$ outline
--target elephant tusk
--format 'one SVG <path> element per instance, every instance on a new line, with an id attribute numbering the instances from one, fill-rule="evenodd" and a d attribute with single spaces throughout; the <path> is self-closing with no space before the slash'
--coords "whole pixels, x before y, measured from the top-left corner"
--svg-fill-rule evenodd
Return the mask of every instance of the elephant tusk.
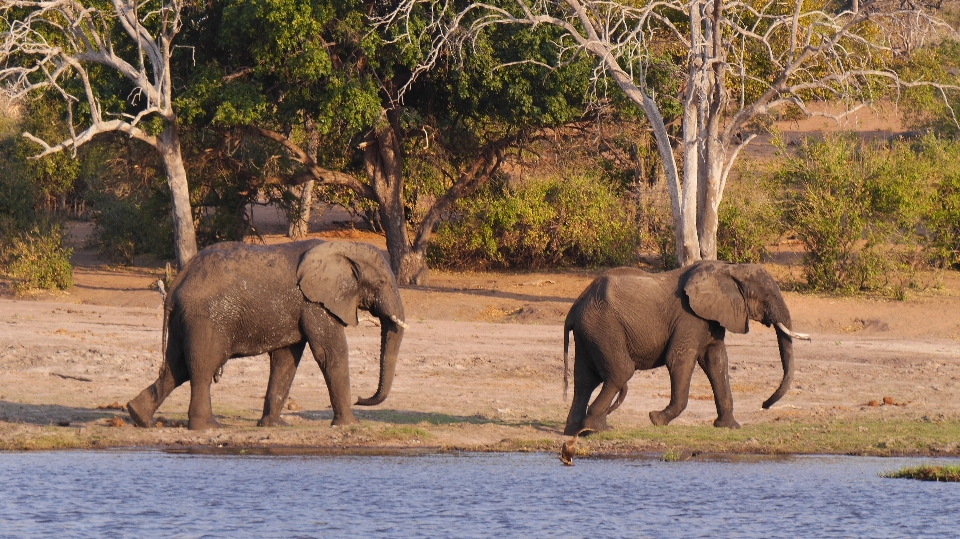
<path id="1" fill-rule="evenodd" d="M 404 329 L 408 329 L 409 325 L 404 322 L 400 320 L 394 315 L 390 315 L 390 319 L 399 326 Z"/>
<path id="2" fill-rule="evenodd" d="M 793 331 L 788 328 L 780 322 L 776 322 L 776 327 L 789 336 L 794 339 L 798 339 L 802 340 L 811 341 L 811 337 L 807 334 L 797 333 Z"/>

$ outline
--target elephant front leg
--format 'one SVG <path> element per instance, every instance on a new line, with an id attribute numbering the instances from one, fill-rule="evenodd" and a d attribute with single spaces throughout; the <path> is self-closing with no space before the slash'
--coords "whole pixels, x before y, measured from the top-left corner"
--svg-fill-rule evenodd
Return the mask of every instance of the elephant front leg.
<path id="1" fill-rule="evenodd" d="M 696 350 L 688 349 L 672 355 L 672 360 L 666 361 L 671 381 L 671 398 L 667 407 L 661 411 L 651 411 L 649 415 L 651 422 L 658 426 L 664 426 L 677 417 L 687 407 L 692 374 L 697 356 Z"/>
<path id="2" fill-rule="evenodd" d="M 728 360 L 724 342 L 718 342 L 708 347 L 702 365 L 713 389 L 718 416 L 714 423 L 714 427 L 740 428 L 740 424 L 735 420 L 733 412 L 733 402 L 729 379 Z"/>
<path id="3" fill-rule="evenodd" d="M 310 341 L 311 349 L 324 377 L 327 387 L 334 416 L 331 424 L 337 426 L 359 424 L 350 407 L 350 385 L 348 363 L 348 352 L 345 334 L 341 326 L 327 333 L 327 337 L 324 342 Z"/>
<path id="4" fill-rule="evenodd" d="M 270 355 L 270 373 L 267 391 L 265 396 L 262 416 L 257 425 L 267 427 L 274 426 L 285 426 L 289 425 L 281 418 L 282 409 L 288 397 L 306 343 L 302 342 L 291 346 L 275 350 Z"/>

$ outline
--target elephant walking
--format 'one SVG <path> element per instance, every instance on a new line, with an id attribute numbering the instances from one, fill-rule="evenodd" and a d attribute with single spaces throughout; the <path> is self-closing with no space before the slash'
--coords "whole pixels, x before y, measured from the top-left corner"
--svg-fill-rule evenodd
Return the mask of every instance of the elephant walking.
<path id="1" fill-rule="evenodd" d="M 210 388 L 227 359 L 270 352 L 270 374 L 260 426 L 285 425 L 280 415 L 307 342 L 326 382 L 334 415 L 333 425 L 358 423 L 351 410 L 347 344 L 344 327 L 358 324 L 357 308 L 368 310 L 381 320 L 380 382 L 374 396 L 357 401 L 358 405 L 376 405 L 385 400 L 390 390 L 404 327 L 404 312 L 395 277 L 379 250 L 371 244 L 310 240 L 270 246 L 255 246 L 233 242 L 212 245 L 195 256 L 174 281 L 164 307 L 164 359 L 157 380 L 126 405 L 132 419 L 140 427 L 151 425 L 154 412 L 175 388 L 190 380 L 189 428 L 195 430 L 220 427 L 212 412 Z"/>
<path id="2" fill-rule="evenodd" d="M 779 387 L 762 406 L 768 409 L 789 390 L 794 372 L 792 338 L 810 338 L 792 331 L 790 313 L 775 281 L 762 266 L 703 261 L 688 267 L 657 274 L 630 268 L 612 269 L 594 280 L 577 299 L 567 315 L 564 327 L 564 385 L 567 386 L 569 333 L 573 332 L 576 346 L 574 364 L 574 394 L 564 433 L 573 436 L 583 430 L 597 431 L 606 429 L 606 416 L 622 403 L 627 391 L 627 383 L 635 371 L 667 366 L 671 382 L 671 399 L 665 410 L 649 412 L 654 425 L 666 425 L 686 408 L 693 370 L 698 363 L 706 373 L 713 390 L 718 416 L 714 426 L 737 428 L 728 374 L 728 359 L 724 340 L 725 332 L 747 333 L 749 319 L 775 327 L 784 374 Z M 588 405 L 592 392 L 602 383 L 602 388 L 593 403 Z"/>

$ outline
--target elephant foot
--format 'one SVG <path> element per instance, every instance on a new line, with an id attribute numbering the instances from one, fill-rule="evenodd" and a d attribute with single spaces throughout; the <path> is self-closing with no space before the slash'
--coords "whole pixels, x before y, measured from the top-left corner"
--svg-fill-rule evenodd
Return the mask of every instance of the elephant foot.
<path id="1" fill-rule="evenodd" d="M 571 435 L 575 435 L 579 432 L 600 432 L 610 430 L 610 427 L 607 425 L 606 416 L 592 419 L 588 417 L 584 422 L 582 427 L 579 429 L 570 433 Z"/>
<path id="2" fill-rule="evenodd" d="M 736 420 L 730 417 L 724 419 L 718 418 L 714 421 L 714 426 L 720 428 L 725 428 L 738 429 L 742 427 Z"/>
<path id="3" fill-rule="evenodd" d="M 276 427 L 289 426 L 289 424 L 279 416 L 264 416 L 258 421 L 257 425 L 260 427 Z"/>
<path id="4" fill-rule="evenodd" d="M 357 425 L 361 422 L 351 413 L 350 414 L 346 414 L 335 416 L 331 424 L 333 426 L 342 426 Z"/>
<path id="5" fill-rule="evenodd" d="M 222 427 L 215 418 L 211 417 L 207 418 L 190 418 L 188 424 L 189 430 L 201 430 L 218 429 Z"/>
<path id="6" fill-rule="evenodd" d="M 153 414 L 151 413 L 147 414 L 143 409 L 142 405 L 137 402 L 140 398 L 137 398 L 127 403 L 126 407 L 131 419 L 137 427 L 146 428 L 153 426 Z"/>
<path id="7" fill-rule="evenodd" d="M 668 424 L 672 419 L 661 411 L 652 411 L 649 413 L 649 417 L 653 425 L 658 426 L 664 426 Z"/>
<path id="8" fill-rule="evenodd" d="M 586 437 L 596 432 L 595 430 L 587 427 L 582 427 L 576 428 L 569 426 L 565 428 L 564 433 L 566 435 L 577 437 Z"/>

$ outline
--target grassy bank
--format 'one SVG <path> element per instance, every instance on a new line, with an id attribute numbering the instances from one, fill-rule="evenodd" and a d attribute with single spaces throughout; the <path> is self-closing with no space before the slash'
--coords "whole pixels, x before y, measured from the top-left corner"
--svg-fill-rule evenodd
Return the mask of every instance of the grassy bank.
<path id="1" fill-rule="evenodd" d="M 121 447 L 276 448 L 324 448 L 333 449 L 386 447 L 417 449 L 484 451 L 555 451 L 567 437 L 560 435 L 560 426 L 551 423 L 498 421 L 481 424 L 465 422 L 424 422 L 402 425 L 366 420 L 361 426 L 337 428 L 317 424 L 265 429 L 242 425 L 225 424 L 226 428 L 215 431 L 194 432 L 181 428 L 136 429 L 130 426 L 112 427 L 103 424 L 63 427 L 0 423 L 0 450 L 104 449 Z M 576 450 L 580 456 L 638 452 L 683 455 L 702 453 L 775 454 L 836 454 L 890 456 L 960 456 L 960 421 L 952 420 L 939 423 L 903 420 L 899 421 L 834 421 L 822 423 L 783 422 L 745 426 L 739 430 L 718 429 L 708 426 L 668 426 L 609 431 L 579 439 Z"/>

